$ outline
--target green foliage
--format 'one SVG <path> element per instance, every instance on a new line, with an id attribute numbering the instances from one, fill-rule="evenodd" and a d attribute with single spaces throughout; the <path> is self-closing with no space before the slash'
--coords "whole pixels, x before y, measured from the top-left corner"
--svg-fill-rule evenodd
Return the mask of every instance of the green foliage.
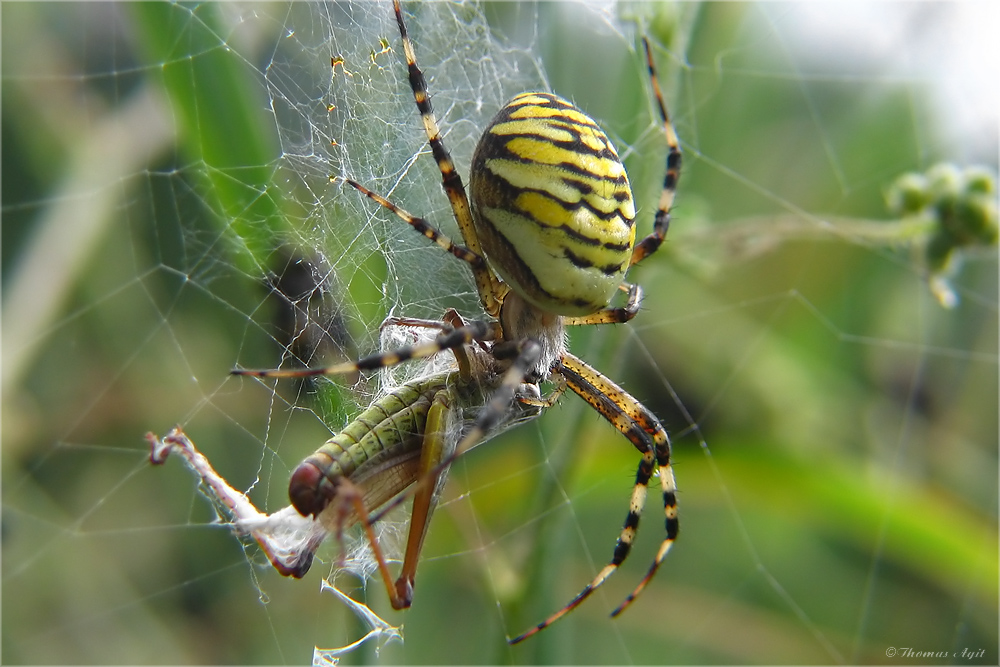
<path id="1" fill-rule="evenodd" d="M 975 166 L 962 169 L 950 164 L 940 164 L 932 167 L 924 174 L 908 172 L 899 177 L 889 189 L 886 198 L 891 214 L 926 222 L 934 227 L 927 233 L 925 254 L 932 287 L 943 305 L 953 308 L 957 299 L 949 284 L 950 277 L 959 271 L 963 249 L 996 245 L 998 232 L 996 190 L 996 175 L 987 168 Z"/>

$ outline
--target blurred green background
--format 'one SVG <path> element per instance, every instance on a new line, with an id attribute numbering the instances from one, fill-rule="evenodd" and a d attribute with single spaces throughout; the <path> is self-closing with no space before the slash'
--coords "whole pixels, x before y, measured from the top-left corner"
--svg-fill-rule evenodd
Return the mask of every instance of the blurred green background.
<path id="1" fill-rule="evenodd" d="M 978 31 L 997 17 L 987 6 L 955 3 L 595 5 L 504 3 L 486 5 L 405 5 L 409 27 L 450 147 L 464 175 L 478 132 L 507 97 L 536 85 L 570 98 L 603 124 L 627 161 L 645 231 L 662 181 L 664 150 L 635 36 L 636 21 L 651 40 L 686 160 L 668 244 L 631 276 L 647 289 L 643 311 L 631 324 L 572 331 L 571 348 L 643 400 L 673 433 L 682 526 L 680 538 L 653 584 L 620 619 L 607 616 L 645 572 L 662 536 L 662 513 L 652 492 L 634 554 L 594 598 L 547 631 L 513 649 L 504 642 L 565 604 L 609 558 L 626 509 L 638 454 L 574 396 L 534 422 L 503 435 L 457 462 L 425 547 L 412 610 L 392 613 L 379 583 L 338 582 L 404 631 L 406 644 L 351 652 L 345 662 L 434 663 L 998 663 L 997 253 L 995 245 L 969 249 L 951 281 L 959 302 L 944 309 L 928 285 L 925 247 L 935 232 L 925 217 L 901 220 L 886 209 L 885 194 L 898 176 L 945 162 L 997 169 L 996 98 L 984 123 L 974 123 L 982 90 L 995 90 L 996 53 L 976 50 Z M 222 526 L 179 461 L 151 468 L 143 434 L 181 424 L 221 473 L 270 512 L 284 505 L 289 470 L 378 393 L 375 380 L 351 378 L 334 387 L 231 379 L 230 368 L 358 356 L 378 349 L 377 325 L 387 313 L 436 318 L 450 305 L 476 316 L 468 272 L 403 226 L 327 179 L 349 174 L 456 234 L 405 80 L 402 53 L 388 3 L 222 5 L 4 3 L 2 10 L 3 543 L 2 658 L 5 663 L 305 663 L 315 647 L 345 646 L 367 631 L 319 582 L 336 558 L 332 545 L 304 581 L 284 579 Z"/>

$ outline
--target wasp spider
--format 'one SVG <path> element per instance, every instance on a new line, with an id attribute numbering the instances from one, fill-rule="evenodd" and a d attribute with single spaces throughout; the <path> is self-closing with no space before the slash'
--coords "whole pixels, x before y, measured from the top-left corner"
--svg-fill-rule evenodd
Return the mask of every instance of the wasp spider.
<path id="1" fill-rule="evenodd" d="M 605 133 L 584 112 L 560 97 L 544 92 L 522 93 L 506 104 L 484 131 L 472 158 L 469 194 L 443 142 L 399 4 L 393 1 L 414 97 L 463 241 L 455 243 L 424 219 L 411 214 L 351 179 L 344 180 L 470 267 L 486 319 L 466 322 L 451 310 L 442 321 L 400 320 L 396 323 L 441 329 L 433 341 L 326 368 L 270 371 L 236 370 L 234 374 L 289 377 L 372 370 L 451 350 L 458 362 L 458 371 L 409 384 L 381 400 L 297 467 L 290 480 L 290 498 L 298 513 L 331 522 L 336 530 L 356 518 L 366 527 L 394 608 L 410 607 L 418 556 L 441 481 L 451 463 L 498 427 L 535 416 L 567 388 L 581 397 L 628 439 L 641 453 L 627 515 L 610 562 L 564 608 L 509 642 L 517 643 L 540 631 L 578 606 L 620 566 L 631 550 L 651 478 L 658 471 L 662 492 L 666 534 L 647 573 L 612 615 L 621 613 L 652 579 L 679 532 L 669 436 L 654 415 L 637 400 L 565 348 L 565 326 L 626 322 L 638 313 L 642 297 L 641 287 L 624 282 L 628 269 L 658 250 L 666 234 L 681 163 L 681 153 L 657 83 L 649 43 L 643 40 L 648 67 L 668 146 L 665 182 L 651 233 L 636 243 L 635 204 L 624 166 Z M 414 506 L 401 574 L 393 584 L 370 525 L 407 497 L 413 496 Z M 551 381 L 557 389 L 543 399 L 538 384 Z M 309 564 L 306 560 L 287 572 L 301 577 Z M 619 291 L 625 294 L 623 306 L 609 305 Z M 367 512 L 395 497 L 376 516 Z"/>

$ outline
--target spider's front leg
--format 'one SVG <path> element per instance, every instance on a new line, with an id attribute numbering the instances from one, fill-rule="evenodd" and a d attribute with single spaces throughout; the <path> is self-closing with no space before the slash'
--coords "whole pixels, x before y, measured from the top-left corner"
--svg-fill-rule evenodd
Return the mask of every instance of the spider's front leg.
<path id="1" fill-rule="evenodd" d="M 628 512 L 611 560 L 578 595 L 562 608 L 537 625 L 518 636 L 508 640 L 510 644 L 517 644 L 549 626 L 580 605 L 617 570 L 630 553 L 646 498 L 649 481 L 658 468 L 662 489 L 666 535 L 647 573 L 636 587 L 611 614 L 616 617 L 632 602 L 652 579 L 677 537 L 679 526 L 677 514 L 676 487 L 670 459 L 670 440 L 665 430 L 653 414 L 637 400 L 595 369 L 567 351 L 552 370 L 564 379 L 568 387 L 586 401 L 632 443 L 642 454 L 637 470 Z"/>
<path id="2" fill-rule="evenodd" d="M 240 376 L 293 378 L 310 377 L 333 374 L 345 374 L 354 372 L 376 370 L 396 365 L 410 360 L 430 357 L 443 351 L 457 349 L 476 341 L 490 341 L 495 339 L 499 332 L 496 324 L 479 321 L 471 321 L 466 325 L 446 331 L 437 336 L 431 342 L 404 347 L 388 352 L 374 354 L 356 361 L 342 363 L 326 367 L 295 369 L 270 369 L 264 370 L 242 369 L 234 369 L 229 373 Z"/>

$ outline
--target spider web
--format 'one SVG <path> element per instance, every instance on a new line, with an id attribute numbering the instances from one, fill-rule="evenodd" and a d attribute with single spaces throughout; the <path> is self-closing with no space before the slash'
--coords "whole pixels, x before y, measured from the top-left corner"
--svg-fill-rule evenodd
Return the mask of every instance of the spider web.
<path id="1" fill-rule="evenodd" d="M 606 618 L 643 574 L 663 533 L 653 493 L 631 558 L 594 598 L 539 636 L 512 650 L 503 642 L 564 605 L 609 558 L 626 508 L 638 455 L 574 396 L 456 463 L 423 552 L 413 609 L 394 614 L 380 585 L 339 576 L 338 587 L 405 632 L 406 641 L 377 651 L 379 661 L 412 663 L 555 662 L 665 663 L 997 662 L 997 247 L 969 249 L 948 284 L 958 303 L 945 309 L 927 281 L 926 228 L 905 225 L 885 208 L 884 194 L 898 176 L 946 162 L 997 169 L 996 60 L 980 33 L 995 34 L 996 12 L 979 5 L 574 5 L 406 5 L 407 20 L 448 146 L 464 176 L 478 132 L 506 99 L 527 88 L 549 89 L 572 99 L 604 125 L 627 162 L 645 232 L 662 180 L 664 147 L 636 43 L 635 21 L 650 35 L 686 160 L 669 242 L 631 276 L 647 289 L 643 312 L 628 325 L 574 331 L 571 348 L 646 403 L 673 433 L 682 535 L 653 584 L 621 618 Z M 227 376 L 231 368 L 330 362 L 379 350 L 379 325 L 388 314 L 437 319 L 449 306 L 476 317 L 475 293 L 467 269 L 332 177 L 350 177 L 458 236 L 410 95 L 392 9 L 385 3 L 143 5 L 3 5 L 3 656 L 6 663 L 303 663 L 320 647 L 348 646 L 371 630 L 341 599 L 319 589 L 338 557 L 332 544 L 304 581 L 281 578 L 251 544 L 233 537 L 181 465 L 151 468 L 142 434 L 180 424 L 227 479 L 269 512 L 286 505 L 287 476 L 296 463 L 383 391 L 378 377 L 350 377 L 334 383 L 259 382 Z M 339 659 L 374 660 L 372 643 Z M 405 514 L 384 529 L 403 539 Z"/>

